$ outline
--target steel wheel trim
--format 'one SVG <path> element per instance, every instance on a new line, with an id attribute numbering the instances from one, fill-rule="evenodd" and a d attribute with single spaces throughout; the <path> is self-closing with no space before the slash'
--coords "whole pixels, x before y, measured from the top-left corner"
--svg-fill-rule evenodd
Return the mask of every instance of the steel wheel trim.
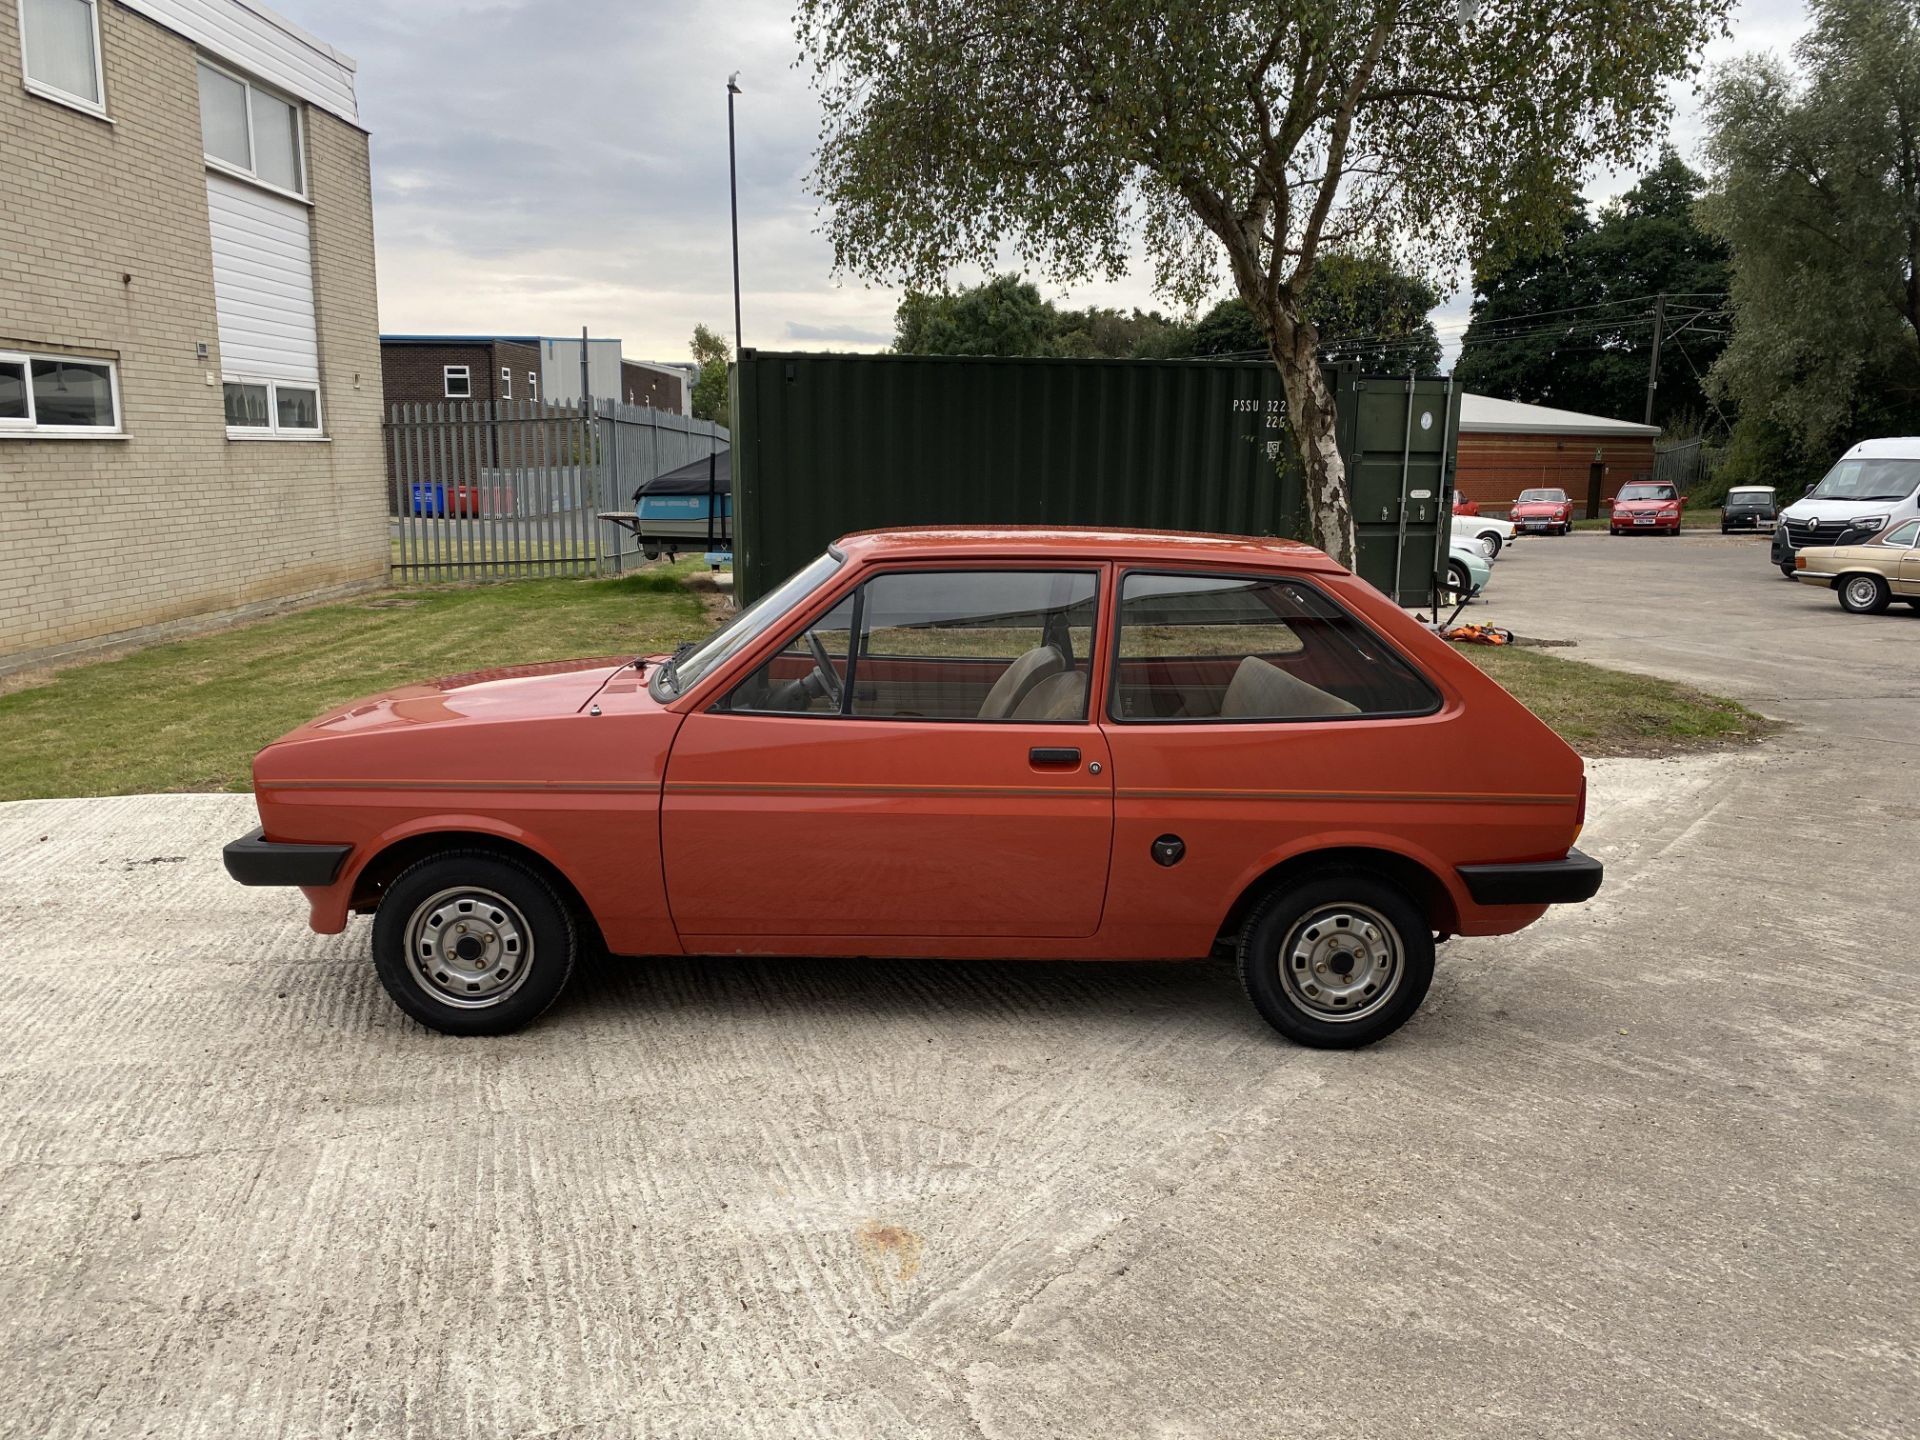
<path id="1" fill-rule="evenodd" d="M 1312 1019 L 1345 1024 L 1364 1018 L 1387 1004 L 1398 991 L 1406 967 L 1398 930 L 1382 915 L 1369 907 L 1352 903 L 1330 903 L 1314 909 L 1294 924 L 1279 947 L 1277 962 L 1283 991 L 1290 1004 Z"/>
<path id="2" fill-rule="evenodd" d="M 1845 593 L 1850 603 L 1862 607 L 1871 606 L 1877 598 L 1879 588 L 1872 579 L 1862 576 L 1856 576 L 1847 582 Z"/>
<path id="3" fill-rule="evenodd" d="M 418 987 L 435 1001 L 459 1009 L 482 1009 L 501 1003 L 518 990 L 530 972 L 534 953 L 531 927 L 518 909 L 498 893 L 478 886 L 459 886 L 439 891 L 416 907 L 407 921 L 404 938 L 408 972 Z"/>

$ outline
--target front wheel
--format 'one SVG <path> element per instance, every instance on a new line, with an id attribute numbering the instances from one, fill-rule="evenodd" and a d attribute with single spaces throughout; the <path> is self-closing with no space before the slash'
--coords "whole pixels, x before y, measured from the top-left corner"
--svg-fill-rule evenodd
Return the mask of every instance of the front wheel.
<path id="1" fill-rule="evenodd" d="M 1264 1019 L 1284 1037 L 1312 1048 L 1359 1048 L 1390 1035 L 1414 1015 L 1431 984 L 1435 946 L 1427 919 L 1399 889 L 1367 871 L 1331 869 L 1274 891 L 1253 910 L 1241 932 L 1237 959 L 1243 988 Z"/>
<path id="2" fill-rule="evenodd" d="M 1448 569 L 1448 585 L 1457 598 L 1463 600 L 1470 598 L 1473 591 L 1471 576 L 1466 567 L 1459 561 L 1450 561 Z"/>
<path id="3" fill-rule="evenodd" d="M 1792 579 L 1796 572 L 1796 567 L 1791 563 L 1779 563 L 1778 568 L 1783 577 Z"/>
<path id="4" fill-rule="evenodd" d="M 387 993 L 402 1010 L 430 1028 L 452 1035 L 497 1035 L 520 1029 L 548 1009 L 570 978 L 577 949 L 576 929 L 567 907 L 544 877 L 517 859 L 483 850 L 455 850 L 423 859 L 407 869 L 386 890 L 374 919 L 372 946 L 376 971 Z"/>
<path id="5" fill-rule="evenodd" d="M 1497 558 L 1503 545 L 1502 537 L 1496 532 L 1489 531 L 1481 534 L 1478 538 L 1486 544 L 1489 551 L 1489 558 Z"/>
<path id="6" fill-rule="evenodd" d="M 1859 574 L 1845 577 L 1837 588 L 1839 602 L 1843 609 L 1855 614 L 1878 614 L 1886 609 L 1891 597 L 1887 582 L 1878 575 Z"/>

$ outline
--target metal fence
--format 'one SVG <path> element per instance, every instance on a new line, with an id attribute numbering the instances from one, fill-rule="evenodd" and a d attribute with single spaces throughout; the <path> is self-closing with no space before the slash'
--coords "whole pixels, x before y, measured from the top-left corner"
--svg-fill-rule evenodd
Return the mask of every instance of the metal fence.
<path id="1" fill-rule="evenodd" d="M 1707 489 L 1725 456 L 1725 448 L 1708 447 L 1702 437 L 1655 447 L 1655 462 L 1653 478 L 1657 481 L 1674 484 L 1684 497 L 1697 489 Z"/>
<path id="2" fill-rule="evenodd" d="M 609 574 L 639 561 L 637 542 L 629 531 L 600 518 L 603 513 L 632 513 L 632 492 L 642 482 L 728 446 L 727 430 L 709 422 L 607 401 L 579 406 L 547 405 L 533 400 L 396 405 L 384 426 L 390 509 L 390 572 L 394 581 Z"/>

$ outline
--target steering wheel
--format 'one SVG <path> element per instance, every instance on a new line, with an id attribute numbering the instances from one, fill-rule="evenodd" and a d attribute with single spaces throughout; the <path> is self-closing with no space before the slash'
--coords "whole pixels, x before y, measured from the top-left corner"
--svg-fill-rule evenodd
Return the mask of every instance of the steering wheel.
<path id="1" fill-rule="evenodd" d="M 816 631 L 810 630 L 805 634 L 824 696 L 831 701 L 837 711 L 842 705 L 842 686 L 840 677 L 834 668 L 825 645 Z"/>

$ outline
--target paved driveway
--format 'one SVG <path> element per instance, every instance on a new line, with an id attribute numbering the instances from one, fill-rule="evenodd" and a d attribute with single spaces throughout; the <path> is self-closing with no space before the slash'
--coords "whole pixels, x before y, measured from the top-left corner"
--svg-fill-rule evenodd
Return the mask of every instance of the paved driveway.
<path id="1" fill-rule="evenodd" d="M 215 851 L 251 819 L 245 797 L 170 797 L 0 806 L 0 1244 L 0 1434 L 28 1436 L 1716 1436 L 1911 1436 L 1916 1413 L 1917 1057 L 1914 651 L 1920 618 L 1857 619 L 1781 580 L 1737 541 L 1525 540 L 1500 566 L 1484 617 L 1746 696 L 1797 725 L 1752 757 L 1597 764 L 1589 843 L 1611 866 L 1601 899 L 1510 939 L 1452 943 L 1424 1012 L 1388 1044 L 1351 1056 L 1290 1049 L 1251 1016 L 1228 972 L 1212 966 L 627 962 L 593 968 L 539 1028 L 504 1041 L 454 1042 L 403 1022 L 374 984 L 360 927 L 335 940 L 306 933 L 296 897 L 226 884 Z"/>

